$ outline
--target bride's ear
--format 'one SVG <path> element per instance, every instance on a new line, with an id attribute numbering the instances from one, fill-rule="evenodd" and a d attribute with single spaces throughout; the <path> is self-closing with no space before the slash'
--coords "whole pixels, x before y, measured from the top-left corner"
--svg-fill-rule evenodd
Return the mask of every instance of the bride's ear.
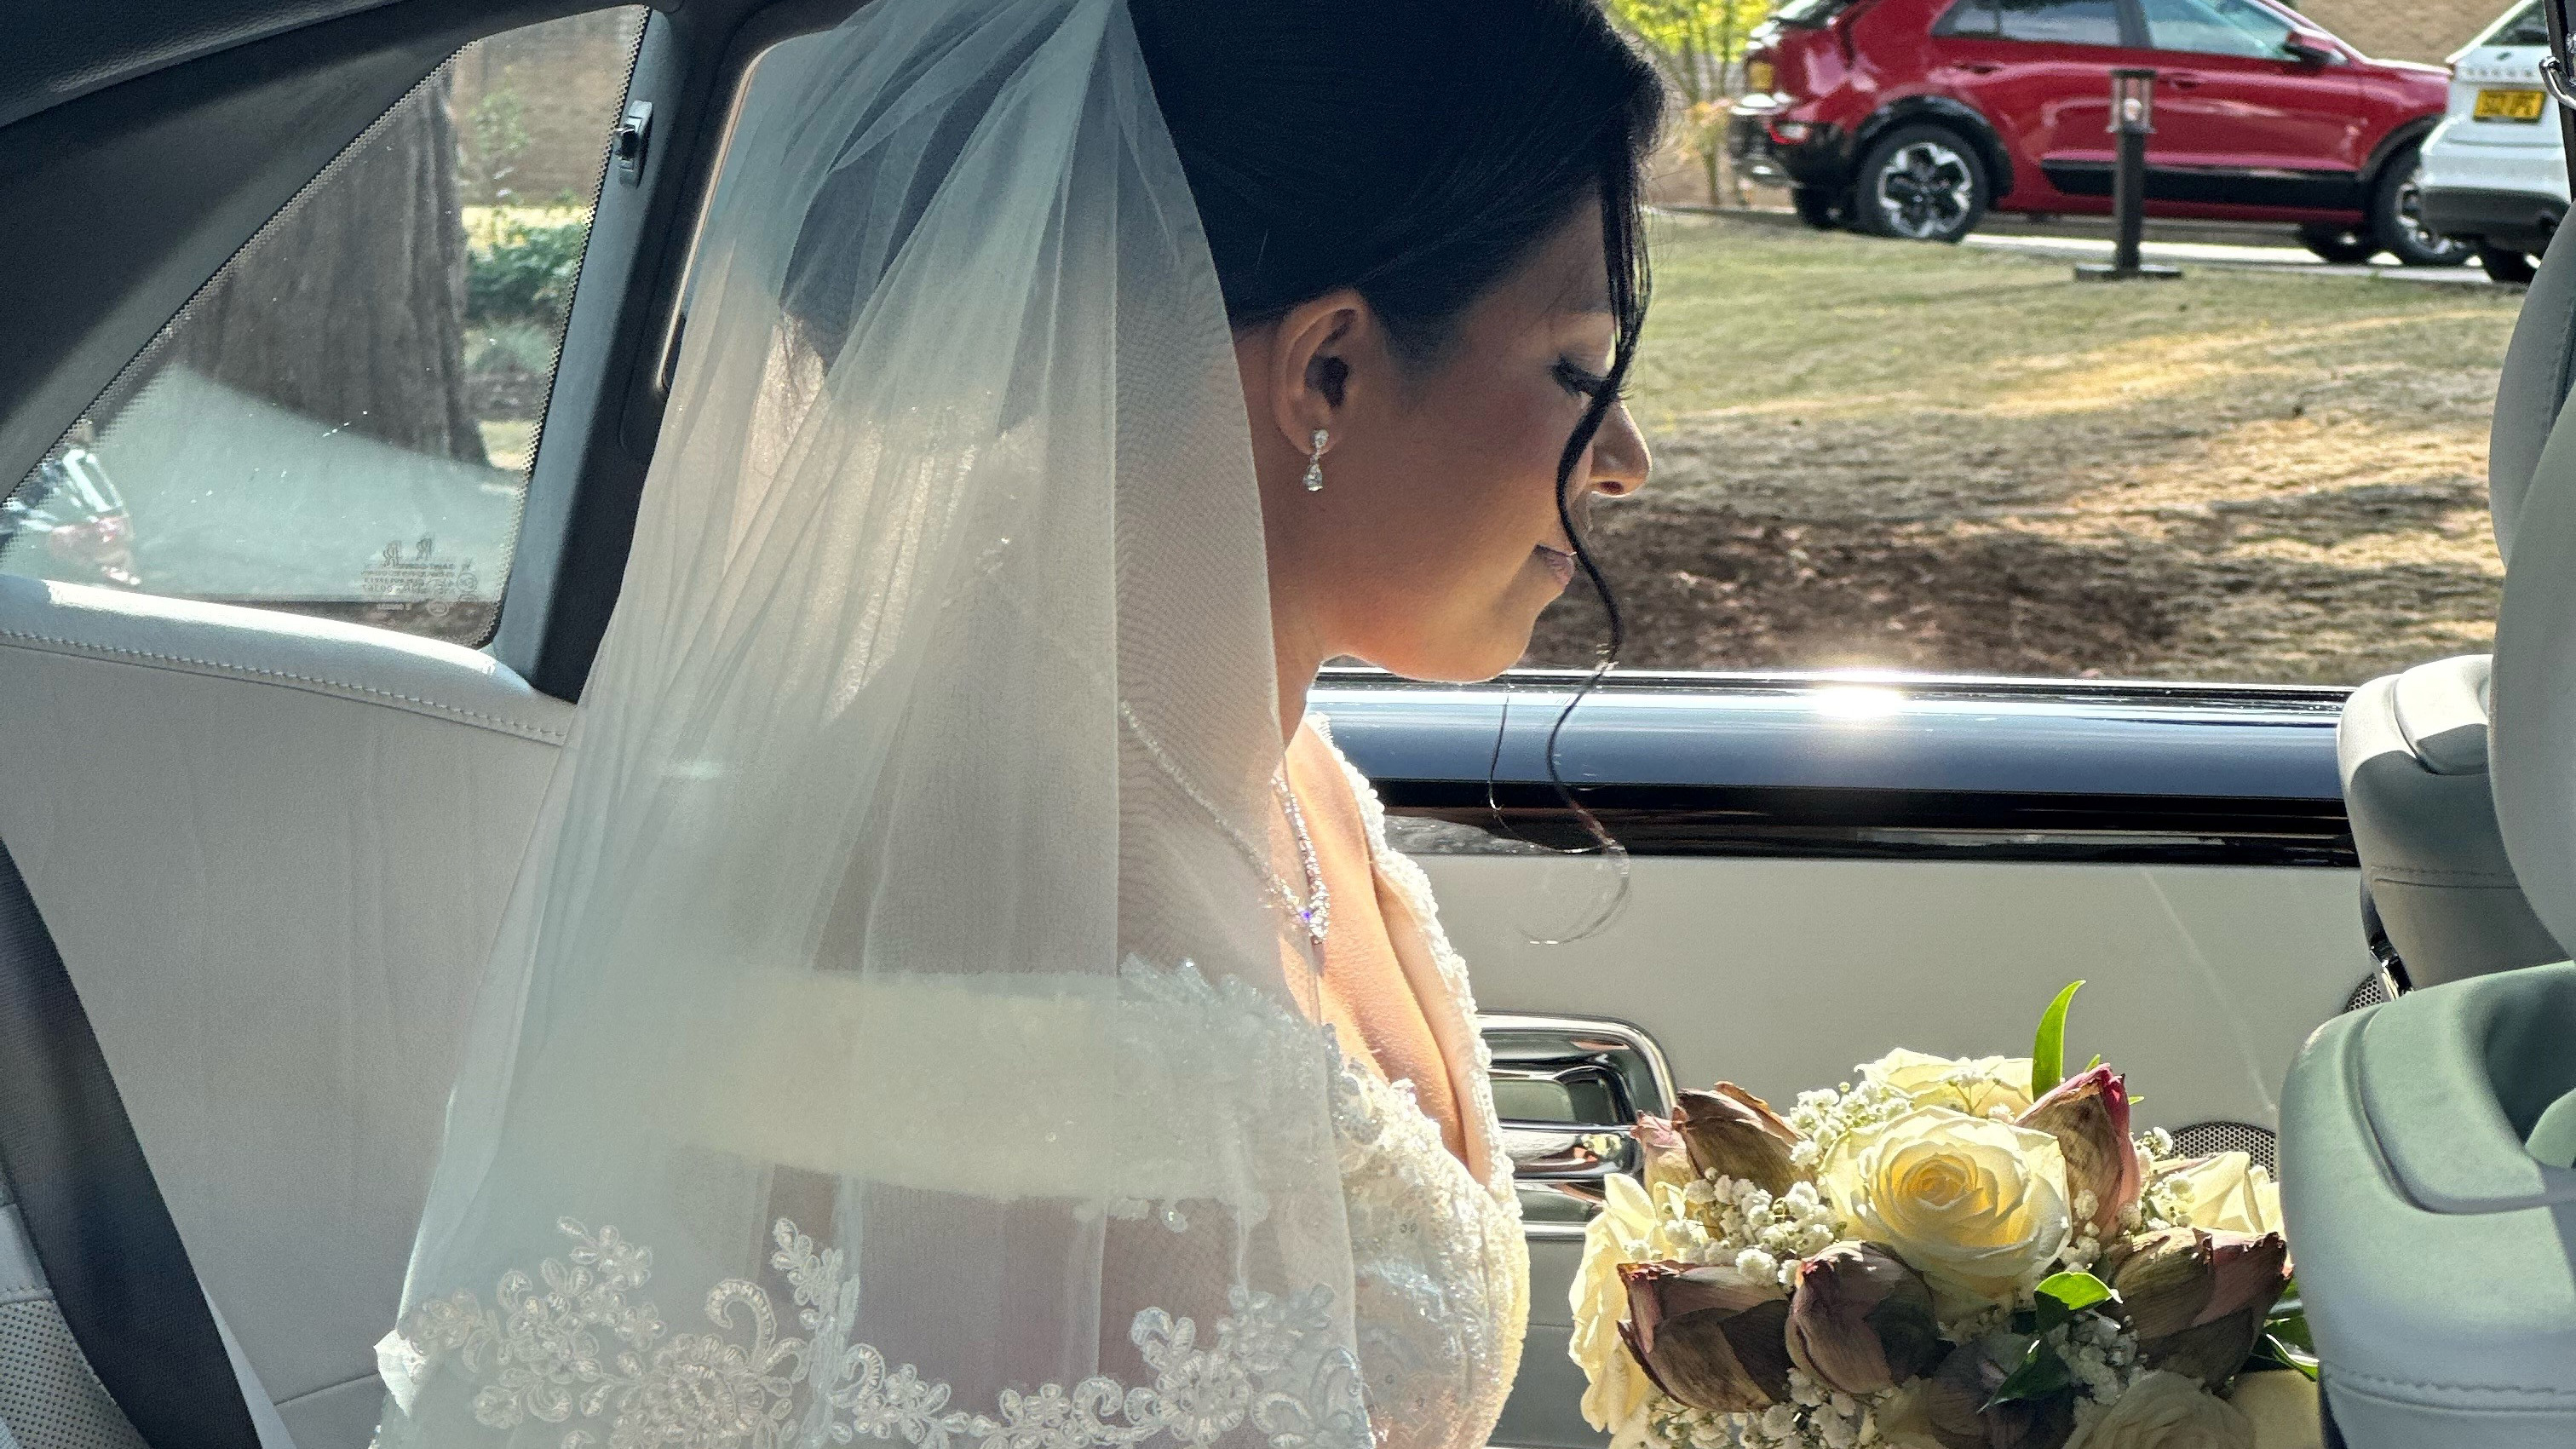
<path id="1" fill-rule="evenodd" d="M 1356 379 L 1354 363 L 1359 362 L 1375 320 L 1357 290 L 1344 288 L 1301 304 L 1279 319 L 1267 377 L 1271 415 L 1282 436 L 1302 453 L 1317 430 L 1338 434 Z"/>

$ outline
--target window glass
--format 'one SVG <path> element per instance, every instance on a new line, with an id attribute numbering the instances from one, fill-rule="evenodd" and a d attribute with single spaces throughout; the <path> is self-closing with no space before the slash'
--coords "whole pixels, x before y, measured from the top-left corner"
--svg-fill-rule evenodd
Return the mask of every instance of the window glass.
<path id="1" fill-rule="evenodd" d="M 2545 18 L 2536 0 L 2511 15 L 2484 43 L 2494 46 L 2521 46 L 2542 47 L 2548 44 Z"/>
<path id="2" fill-rule="evenodd" d="M 576 15 L 491 37 L 466 48 L 396 105 L 287 206 L 208 283 L 0 508 L 0 572 L 333 616 L 479 645 L 495 624 L 566 312 L 645 11 L 639 6 Z"/>
<path id="3" fill-rule="evenodd" d="M 1775 12 L 1776 18 L 1785 24 L 1807 27 L 1821 26 L 1852 5 L 1856 0 L 1785 0 Z"/>
<path id="4" fill-rule="evenodd" d="M 2117 0 L 1999 0 L 1999 32 L 2004 38 L 2027 41 L 2112 46 L 2121 44 Z"/>
<path id="5" fill-rule="evenodd" d="M 2523 294 L 2457 269 L 2405 269 L 2450 285 L 2397 282 L 2318 262 L 2287 225 L 2223 233 L 2240 266 L 2208 266 L 2185 223 L 2149 220 L 2149 258 L 2179 264 L 2179 280 L 2107 285 L 2073 280 L 2071 264 L 2109 254 L 2108 218 L 2000 219 L 1952 247 L 1801 227 L 1780 190 L 1760 189 L 1767 213 L 1671 213 L 1650 222 L 1655 288 L 1627 404 L 1653 451 L 1653 476 L 1633 498 L 1597 500 L 1588 534 L 1625 623 L 1624 668 L 1760 672 L 1881 668 L 1972 675 L 2349 686 L 2420 663 L 2490 648 L 2503 583 L 2486 498 L 2487 439 L 2499 367 Z M 1542 617 L 1528 664 L 1589 668 L 1609 635 L 1604 613 L 1581 581 Z"/>
<path id="6" fill-rule="evenodd" d="M 2151 44 L 2160 49 L 2254 58 L 2285 59 L 2283 46 L 2293 33 L 2291 22 L 2249 0 L 2142 0 L 2142 8 Z"/>
<path id="7" fill-rule="evenodd" d="M 1957 0 L 1935 24 L 1932 34 L 1936 36 L 1992 36 L 1998 33 L 1997 0 Z"/>

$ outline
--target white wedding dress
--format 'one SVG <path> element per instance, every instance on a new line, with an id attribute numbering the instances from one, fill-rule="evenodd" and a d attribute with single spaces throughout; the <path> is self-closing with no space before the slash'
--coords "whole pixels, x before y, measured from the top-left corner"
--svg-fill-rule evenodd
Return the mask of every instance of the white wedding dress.
<path id="1" fill-rule="evenodd" d="M 1362 785 L 1375 870 L 1465 1120 L 1468 1167 L 1401 1087 L 1334 1050 L 1293 889 L 1300 850 L 1274 792 L 1281 748 L 1262 508 L 1226 302 L 1122 0 L 876 0 L 833 29 L 782 43 L 760 59 L 697 240 L 685 331 L 618 601 L 478 995 L 395 1331 L 379 1344 L 387 1449 L 1480 1449 L 1510 1387 L 1528 1304 L 1528 1265 L 1463 971 Z"/>
<path id="2" fill-rule="evenodd" d="M 1334 1108 L 1356 1283 L 1356 1336 L 1372 1426 L 1388 1449 L 1481 1449 L 1500 1414 L 1518 1365 L 1529 1306 L 1529 1264 L 1509 1158 L 1503 1147 L 1466 969 L 1440 926 L 1427 879 L 1418 865 L 1386 846 L 1383 809 L 1368 781 L 1343 761 L 1366 824 L 1374 869 L 1418 924 L 1446 990 L 1421 1004 L 1451 1063 L 1471 1156 L 1485 1167 L 1481 1178 L 1448 1149 L 1407 1082 L 1390 1083 L 1361 1063 L 1340 1059 Z M 1463 1064 L 1451 1044 L 1465 1047 Z"/>

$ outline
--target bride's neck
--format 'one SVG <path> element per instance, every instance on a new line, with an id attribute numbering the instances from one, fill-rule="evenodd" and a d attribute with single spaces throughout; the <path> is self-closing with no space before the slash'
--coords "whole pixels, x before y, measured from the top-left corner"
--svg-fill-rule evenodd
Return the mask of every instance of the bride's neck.
<path id="1" fill-rule="evenodd" d="M 1277 671 L 1277 696 L 1283 744 L 1294 737 L 1304 718 L 1309 691 L 1327 655 L 1321 648 L 1303 637 L 1303 631 L 1280 627 L 1281 621 L 1274 619 L 1274 647 Z"/>

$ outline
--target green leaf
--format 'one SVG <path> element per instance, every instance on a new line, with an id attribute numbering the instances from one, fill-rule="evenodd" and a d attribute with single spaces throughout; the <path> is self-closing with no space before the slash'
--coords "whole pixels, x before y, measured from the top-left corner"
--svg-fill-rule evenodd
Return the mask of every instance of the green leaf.
<path id="1" fill-rule="evenodd" d="M 2084 1310 L 2117 1297 L 2109 1286 L 2089 1273 L 2075 1271 L 2056 1274 L 2040 1283 L 2035 1291 L 2036 1305 L 2035 1332 L 2045 1335 Z"/>
<path id="2" fill-rule="evenodd" d="M 2318 1359 L 2312 1354 L 2303 1352 L 2274 1334 L 2266 1334 L 2256 1343 L 2245 1368 L 2249 1371 L 2282 1370 L 2298 1372 L 2312 1381 L 2317 1380 L 2319 1372 Z"/>
<path id="3" fill-rule="evenodd" d="M 2067 985 L 2045 1010 L 2039 1024 L 2033 1048 L 2031 1094 L 2036 1100 L 2064 1080 L 2063 1064 L 2065 1026 L 2072 999 L 2085 981 L 2077 980 Z"/>
<path id="4" fill-rule="evenodd" d="M 2072 1383 L 2072 1373 L 2056 1351 L 2043 1339 L 2033 1341 L 2018 1367 L 2001 1382 L 1980 1409 L 1981 1413 L 2010 1402 L 2045 1398 L 2067 1389 Z"/>

